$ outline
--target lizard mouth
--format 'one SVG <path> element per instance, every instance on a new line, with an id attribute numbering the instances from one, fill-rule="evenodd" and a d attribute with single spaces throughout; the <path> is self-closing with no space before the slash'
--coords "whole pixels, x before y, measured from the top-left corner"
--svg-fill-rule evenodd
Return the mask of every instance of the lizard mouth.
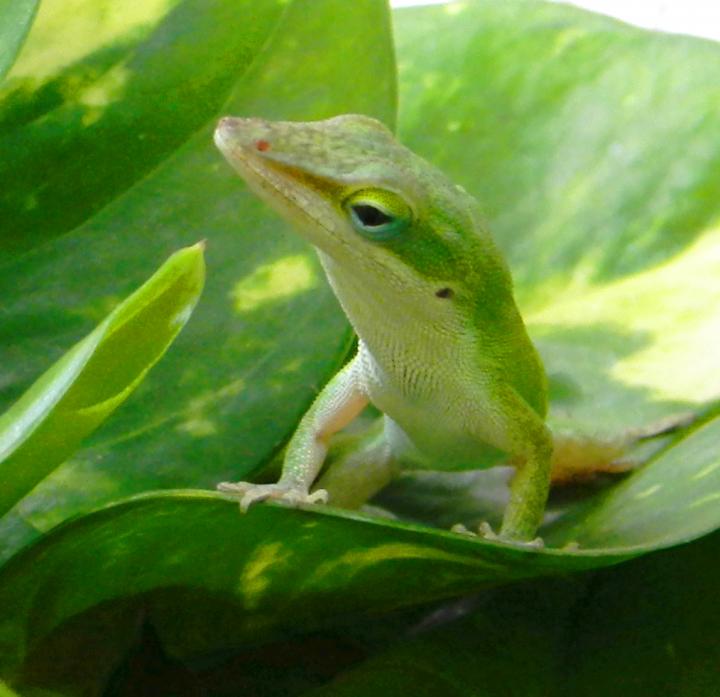
<path id="1" fill-rule="evenodd" d="M 220 120 L 214 134 L 214 142 L 225 158 L 252 190 L 283 217 L 293 224 L 308 241 L 322 249 L 326 249 L 332 240 L 345 246 L 346 242 L 338 232 L 337 228 L 341 223 L 334 202 L 338 185 L 311 175 L 299 168 L 278 161 L 272 157 L 272 139 L 260 120 L 225 117 Z"/>

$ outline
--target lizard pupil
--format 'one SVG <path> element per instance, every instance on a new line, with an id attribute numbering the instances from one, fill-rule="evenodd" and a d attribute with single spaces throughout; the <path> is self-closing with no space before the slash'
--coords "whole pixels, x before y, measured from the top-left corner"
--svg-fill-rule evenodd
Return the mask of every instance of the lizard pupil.
<path id="1" fill-rule="evenodd" d="M 361 224 L 367 227 L 377 227 L 392 222 L 393 218 L 385 213 L 381 210 L 373 206 L 365 204 L 352 205 L 352 209 Z"/>

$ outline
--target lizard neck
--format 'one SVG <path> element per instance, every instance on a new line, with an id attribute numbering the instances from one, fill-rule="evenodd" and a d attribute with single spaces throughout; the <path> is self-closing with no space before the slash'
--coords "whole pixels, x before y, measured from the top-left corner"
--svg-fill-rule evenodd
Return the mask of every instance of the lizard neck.
<path id="1" fill-rule="evenodd" d="M 460 332 L 438 332 L 438 322 L 432 317 L 433 297 L 429 298 L 427 307 L 417 307 L 416 303 L 405 298 L 401 288 L 394 288 L 387 278 L 383 284 L 377 283 L 376 271 L 363 269 L 360 264 L 354 264 L 350 274 L 345 269 L 346 264 L 341 264 L 320 251 L 319 256 L 332 288 L 351 324 L 375 362 L 389 380 L 405 394 L 417 397 L 430 396 L 440 389 L 443 382 L 450 379 L 452 368 L 467 358 L 471 360 L 472 348 Z"/>

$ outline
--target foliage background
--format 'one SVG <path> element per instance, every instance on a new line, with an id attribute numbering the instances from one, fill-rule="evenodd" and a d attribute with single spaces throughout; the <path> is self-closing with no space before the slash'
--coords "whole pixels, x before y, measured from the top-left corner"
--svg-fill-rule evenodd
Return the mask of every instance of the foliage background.
<path id="1" fill-rule="evenodd" d="M 20 434 L 41 474 L 31 492 L 16 495 L 0 524 L 0 676 L 22 695 L 253 694 L 424 694 L 713 695 L 719 661 L 718 550 L 720 483 L 717 410 L 720 267 L 718 110 L 720 54 L 716 43 L 644 32 L 595 15 L 533 0 L 481 1 L 395 12 L 379 0 L 158 1 L 129 6 L 104 0 L 44 0 L 38 14 L 27 0 L 0 0 L 0 88 L 0 404 L 8 409 L 49 365 L 69 396 L 113 384 L 118 400 L 95 398 L 70 411 L 51 406 L 46 382 L 33 388 L 45 410 L 29 425 L 9 410 L 0 425 L 0 452 Z M 503 508 L 505 474 L 407 475 L 377 502 L 400 520 L 332 509 L 293 511 L 267 504 L 241 518 L 234 505 L 211 491 L 216 481 L 271 473 L 273 460 L 316 391 L 346 357 L 352 339 L 311 252 L 245 191 L 210 143 L 214 122 L 225 113 L 308 120 L 358 110 L 395 125 L 401 139 L 479 197 L 514 273 L 519 301 L 551 374 L 554 427 L 603 436 L 690 412 L 696 424 L 639 455 L 650 463 L 615 486 L 555 502 L 544 535 L 553 548 L 540 552 L 510 549 L 443 531 L 449 522 L 495 519 Z M 74 373 L 65 352 L 125 298 L 125 318 L 143 317 L 142 332 L 115 333 Z M 141 383 L 137 382 L 163 351 L 197 299 L 200 258 L 196 247 L 154 274 L 148 290 L 129 296 L 172 251 L 207 238 L 208 279 L 198 309 L 169 352 Z M 69 433 L 91 411 L 100 423 L 135 389 L 127 403 L 66 459 L 48 435 Z M 0 480 L 7 493 L 28 470 L 9 455 L 0 464 Z M 580 541 L 580 551 L 560 549 L 568 541 Z"/>

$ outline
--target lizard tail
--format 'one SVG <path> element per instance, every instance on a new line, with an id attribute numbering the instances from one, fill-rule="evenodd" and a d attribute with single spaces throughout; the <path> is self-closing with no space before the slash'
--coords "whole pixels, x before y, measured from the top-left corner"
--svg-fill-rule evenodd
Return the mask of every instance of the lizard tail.
<path id="1" fill-rule="evenodd" d="M 662 437 L 671 435 L 694 422 L 696 415 L 682 415 L 652 425 L 646 428 L 629 431 L 617 437 L 606 438 L 583 435 L 559 433 L 554 434 L 554 447 L 552 461 L 551 486 L 556 487 L 591 483 L 601 475 L 607 474 L 616 475 L 631 471 L 642 465 L 658 449 L 653 449 L 651 454 L 638 452 L 638 447 L 641 443 L 655 440 L 660 447 L 664 444 Z"/>

